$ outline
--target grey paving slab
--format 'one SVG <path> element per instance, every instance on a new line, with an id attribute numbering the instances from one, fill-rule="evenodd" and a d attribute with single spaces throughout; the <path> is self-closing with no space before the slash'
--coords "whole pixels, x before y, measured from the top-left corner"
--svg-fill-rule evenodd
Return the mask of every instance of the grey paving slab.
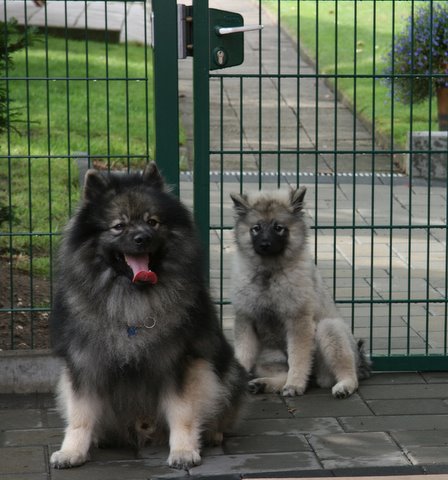
<path id="1" fill-rule="evenodd" d="M 361 385 L 359 391 L 362 397 L 369 400 L 374 399 L 391 399 L 412 398 L 416 399 L 433 398 L 448 398 L 448 384 L 415 384 L 413 385 Z"/>
<path id="2" fill-rule="evenodd" d="M 320 417 L 325 410 L 326 416 L 331 417 L 365 415 L 373 414 L 369 408 L 360 398 L 357 393 L 341 402 L 340 400 L 333 398 L 328 388 L 327 392 L 328 396 L 309 396 L 305 395 L 301 397 L 293 398 L 287 398 L 286 402 L 290 410 L 296 418 L 307 417 Z"/>
<path id="3" fill-rule="evenodd" d="M 6 474 L 4 475 L 0 474 L 0 480 L 49 480 L 50 476 L 46 473 L 34 473 L 32 474 L 20 474 L 16 475 L 15 473 L 13 477 L 12 478 L 11 474 Z"/>
<path id="4" fill-rule="evenodd" d="M 446 400 L 440 399 L 402 399 L 367 400 L 366 402 L 369 407 L 374 413 L 376 415 L 398 415 L 421 414 L 441 414 L 445 413 L 448 414 L 448 404 Z"/>
<path id="5" fill-rule="evenodd" d="M 201 466 L 191 469 L 192 476 L 201 475 L 205 476 L 226 473 L 237 473 L 243 471 L 247 474 L 256 473 L 282 472 L 303 470 L 310 469 L 318 469 L 322 468 L 313 452 L 288 452 L 286 453 L 254 454 L 252 455 L 230 455 L 226 457 L 219 456 L 214 458 L 209 457 Z"/>
<path id="6" fill-rule="evenodd" d="M 20 394 L 22 395 L 10 394 L 5 393 L 0 395 L 0 409 L 10 410 L 13 409 L 39 409 L 53 407 L 54 403 L 55 396 L 51 393 L 29 394 Z"/>
<path id="7" fill-rule="evenodd" d="M 346 432 L 381 432 L 404 431 L 411 429 L 415 430 L 426 430 L 430 429 L 439 430 L 444 430 L 448 429 L 448 415 L 396 415 L 360 417 L 340 417 L 339 421 Z"/>
<path id="8" fill-rule="evenodd" d="M 50 429 L 44 428 L 32 428 L 34 429 L 7 430 L 0 433 L 0 446 L 7 447 L 17 446 L 38 445 L 44 444 L 45 445 L 61 443 L 63 438 L 63 429 L 59 428 L 54 428 Z"/>
<path id="9" fill-rule="evenodd" d="M 364 467 L 396 465 L 409 465 L 409 461 L 400 449 L 385 432 L 374 432 L 372 433 L 350 433 L 339 435 L 329 435 L 325 436 L 311 435 L 309 439 L 310 443 L 324 467 L 328 469 L 352 467 Z"/>
<path id="10" fill-rule="evenodd" d="M 64 422 L 59 413 L 56 409 L 52 408 L 49 409 L 45 411 L 45 422 L 48 427 L 53 428 L 59 428 L 64 426 Z"/>
<path id="11" fill-rule="evenodd" d="M 446 465 L 448 461 L 448 446 L 436 446 L 432 447 L 420 446 L 417 448 L 411 448 L 406 452 L 409 458 L 413 464 L 426 464 L 430 465 L 439 464 Z"/>
<path id="12" fill-rule="evenodd" d="M 39 473 L 45 473 L 47 470 L 47 466 L 44 447 L 40 446 L 28 447 L 20 447 L 0 448 L 0 474 L 16 474 Z"/>
<path id="13" fill-rule="evenodd" d="M 329 417 L 321 417 L 323 418 L 283 419 L 262 419 L 241 421 L 239 425 L 232 432 L 235 436 L 256 435 L 260 434 L 276 436 L 281 435 L 297 435 L 311 432 L 322 433 L 331 433 L 344 432 L 336 419 Z"/>
<path id="14" fill-rule="evenodd" d="M 9 409 L 7 410 L 0 410 L 0 425 L 3 430 L 17 428 L 41 428 L 45 425 L 43 423 L 42 412 L 41 410 L 33 409 Z"/>
<path id="15" fill-rule="evenodd" d="M 285 404 L 283 399 L 276 395 L 251 395 L 248 399 L 247 404 L 244 409 L 243 418 L 247 420 L 249 419 L 266 418 L 276 419 L 277 418 L 291 418 L 292 414 L 285 408 Z"/>
<path id="16" fill-rule="evenodd" d="M 424 372 L 423 371 L 422 376 L 426 382 L 431 383 L 448 383 L 448 372 Z"/>
<path id="17" fill-rule="evenodd" d="M 399 445 L 407 449 L 414 448 L 434 446 L 448 446 L 448 429 L 434 430 L 412 430 L 412 425 L 409 425 L 410 430 L 405 431 L 391 432 L 390 435 Z"/>
<path id="18" fill-rule="evenodd" d="M 51 470 L 51 478 L 54 480 L 84 480 L 88 479 L 103 480 L 146 480 L 149 478 L 185 478 L 187 471 L 171 469 L 167 466 L 146 460 L 135 460 L 137 461 L 93 462 L 87 463 L 81 467 L 67 470 Z"/>
<path id="19" fill-rule="evenodd" d="M 226 455 L 243 454 L 275 453 L 288 452 L 311 451 L 310 445 L 303 435 L 280 435 L 275 437 L 275 439 L 269 435 L 261 435 L 254 436 L 234 437 L 227 438 L 223 446 L 223 450 Z"/>

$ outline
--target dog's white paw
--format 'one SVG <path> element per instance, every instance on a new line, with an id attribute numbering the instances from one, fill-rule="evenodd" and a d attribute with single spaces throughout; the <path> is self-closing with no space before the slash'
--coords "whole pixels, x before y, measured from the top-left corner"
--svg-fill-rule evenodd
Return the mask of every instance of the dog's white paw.
<path id="1" fill-rule="evenodd" d="M 52 467 L 56 469 L 65 469 L 79 466 L 83 464 L 87 461 L 87 456 L 81 452 L 74 450 L 60 450 L 55 452 L 51 455 L 50 462 Z"/>
<path id="2" fill-rule="evenodd" d="M 168 459 L 168 465 L 173 468 L 180 469 L 188 469 L 201 464 L 201 457 L 199 451 L 195 450 L 175 450 L 170 452 Z"/>
<path id="3" fill-rule="evenodd" d="M 286 384 L 282 389 L 282 396 L 288 397 L 299 396 L 303 395 L 305 391 L 306 387 L 307 386 L 294 385 Z"/>
<path id="4" fill-rule="evenodd" d="M 357 387 L 357 382 L 355 382 L 351 380 L 342 380 L 333 386 L 332 391 L 332 395 L 336 398 L 342 399 L 345 398 L 349 397 L 351 395 L 356 391 Z"/>

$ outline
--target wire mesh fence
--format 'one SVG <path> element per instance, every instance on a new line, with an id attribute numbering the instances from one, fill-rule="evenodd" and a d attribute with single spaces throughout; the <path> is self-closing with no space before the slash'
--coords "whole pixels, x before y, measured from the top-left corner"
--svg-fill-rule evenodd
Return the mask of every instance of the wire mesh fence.
<path id="1" fill-rule="evenodd" d="M 236 2 L 213 1 L 209 6 L 240 12 L 248 24 L 264 24 L 264 30 L 245 34 L 245 61 L 241 66 L 208 73 L 210 138 L 206 168 L 211 170 L 210 190 L 203 201 L 210 205 L 211 282 L 225 329 L 231 330 L 232 311 L 229 299 L 230 271 L 234 248 L 229 192 L 278 189 L 301 183 L 307 186 L 307 209 L 312 221 L 311 247 L 317 263 L 340 309 L 357 336 L 365 338 L 379 369 L 446 368 L 447 338 L 447 201 L 446 190 L 447 134 L 438 100 L 445 85 L 448 13 L 444 3 L 432 1 L 347 1 L 247 0 Z M 52 292 L 52 260 L 62 226 L 79 200 L 80 173 L 88 164 L 98 168 L 140 168 L 154 153 L 154 131 L 149 20 L 151 5 L 143 2 L 48 2 L 40 8 L 29 2 L 1 2 L 3 44 L 24 38 L 22 50 L 12 53 L 13 65 L 6 65 L 2 84 L 7 100 L 6 113 L 17 112 L 16 121 L 1 132 L 0 162 L 1 252 L 0 349 L 48 347 L 46 332 Z M 188 60 L 178 62 L 184 83 L 180 93 L 181 111 L 192 97 L 192 66 Z M 186 158 L 181 177 L 181 196 L 192 205 L 192 162 Z M 15 16 L 20 26 L 17 33 L 6 21 Z"/>
<path id="2" fill-rule="evenodd" d="M 315 1 L 307 2 L 263 0 L 244 14 L 247 23 L 264 25 L 263 31 L 246 36 L 246 60 L 242 67 L 214 72 L 210 75 L 211 95 L 211 166 L 216 172 L 215 213 L 212 217 L 213 229 L 215 288 L 221 299 L 225 325 L 232 326 L 232 310 L 227 301 L 231 277 L 223 275 L 233 256 L 232 216 L 228 200 L 229 191 L 270 190 L 303 183 L 308 189 L 306 200 L 312 227 L 311 243 L 316 262 L 343 315 L 351 325 L 356 336 L 365 338 L 378 369 L 446 368 L 447 326 L 446 162 L 448 158 L 447 135 L 436 94 L 445 87 L 447 5 L 435 2 Z"/>
<path id="3" fill-rule="evenodd" d="M 0 308 L 0 349 L 48 348 L 48 315 L 50 310 L 53 284 L 52 264 L 61 230 L 78 202 L 83 175 L 89 166 L 100 169 L 121 168 L 140 168 L 152 154 L 154 130 L 152 116 L 152 95 L 151 50 L 148 45 L 147 10 L 145 2 L 47 2 L 41 6 L 25 1 L 11 2 L 5 1 L 0 4 L 1 70 L 2 127 L 0 149 L 0 204 L 1 212 L 0 255 L 1 285 Z"/>

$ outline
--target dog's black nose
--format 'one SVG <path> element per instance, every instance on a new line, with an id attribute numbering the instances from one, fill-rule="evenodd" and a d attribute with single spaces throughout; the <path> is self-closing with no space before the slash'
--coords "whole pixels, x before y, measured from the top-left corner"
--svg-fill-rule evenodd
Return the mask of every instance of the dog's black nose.
<path id="1" fill-rule="evenodd" d="M 149 236 L 142 233 L 138 233 L 140 234 L 136 234 L 133 239 L 135 243 L 137 246 L 141 246 L 145 245 L 148 241 L 149 240 Z"/>
<path id="2" fill-rule="evenodd" d="M 266 240 L 261 242 L 260 243 L 260 247 L 261 249 L 266 251 L 267 250 L 271 247 L 271 242 Z"/>

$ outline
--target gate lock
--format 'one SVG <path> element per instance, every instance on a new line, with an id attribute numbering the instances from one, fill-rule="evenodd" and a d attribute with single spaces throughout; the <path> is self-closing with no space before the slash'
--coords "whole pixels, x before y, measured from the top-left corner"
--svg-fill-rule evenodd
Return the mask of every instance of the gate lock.
<path id="1" fill-rule="evenodd" d="M 215 9 L 209 9 L 209 34 L 210 58 L 209 69 L 212 70 L 236 66 L 242 64 L 244 60 L 244 32 L 264 29 L 262 25 L 244 25 L 244 18 L 238 13 Z M 178 57 L 182 59 L 188 56 L 193 56 L 194 49 L 193 28 L 193 7 L 180 4 L 178 4 Z"/>

